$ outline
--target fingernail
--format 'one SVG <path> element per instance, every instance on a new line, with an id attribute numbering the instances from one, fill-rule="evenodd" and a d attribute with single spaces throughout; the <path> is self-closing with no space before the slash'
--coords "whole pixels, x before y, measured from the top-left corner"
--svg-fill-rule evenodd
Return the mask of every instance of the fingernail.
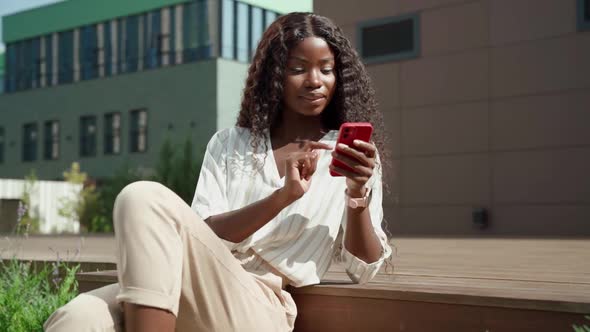
<path id="1" fill-rule="evenodd" d="M 347 147 L 346 146 L 346 145 L 342 143 L 339 143 L 338 142 L 337 147 L 342 149 Z"/>
<path id="2" fill-rule="evenodd" d="M 358 145 L 359 145 L 361 141 L 357 139 L 356 138 L 353 142 L 353 144 Z"/>

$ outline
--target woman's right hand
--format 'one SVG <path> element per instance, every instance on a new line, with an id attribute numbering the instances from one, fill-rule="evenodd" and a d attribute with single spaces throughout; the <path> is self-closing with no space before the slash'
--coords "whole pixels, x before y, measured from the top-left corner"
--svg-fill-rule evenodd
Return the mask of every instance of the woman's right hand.
<path id="1" fill-rule="evenodd" d="M 324 143 L 312 141 L 308 141 L 304 143 L 304 147 L 302 151 L 294 152 L 288 155 L 285 165 L 285 184 L 280 190 L 288 202 L 293 202 L 300 198 L 308 191 L 311 184 L 312 177 L 316 170 L 319 157 L 318 149 L 332 150 L 332 147 Z"/>

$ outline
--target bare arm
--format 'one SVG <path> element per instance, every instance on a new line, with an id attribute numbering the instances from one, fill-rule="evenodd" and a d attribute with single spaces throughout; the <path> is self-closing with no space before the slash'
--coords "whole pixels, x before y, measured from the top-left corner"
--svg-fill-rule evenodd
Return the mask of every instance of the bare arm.
<path id="1" fill-rule="evenodd" d="M 237 210 L 211 216 L 205 220 L 205 221 L 220 238 L 236 243 L 241 242 L 259 229 L 275 217 L 283 209 L 293 202 L 286 194 L 283 187 L 273 192 L 270 196 Z"/>
<path id="2" fill-rule="evenodd" d="M 345 176 L 349 195 L 358 198 L 364 197 L 366 189 L 365 185 L 371 177 L 375 166 L 376 150 L 375 145 L 360 141 L 355 141 L 354 148 L 339 144 L 333 154 L 333 158 L 337 159 L 352 168 L 355 171 L 349 171 L 335 166 L 331 166 L 335 171 Z M 352 254 L 367 263 L 372 263 L 380 259 L 382 250 L 382 246 L 372 224 L 371 216 L 368 207 L 358 208 L 352 208 L 347 206 L 347 218 L 346 231 L 344 241 L 345 248 Z"/>
<path id="3" fill-rule="evenodd" d="M 376 261 L 381 257 L 382 246 L 376 234 L 371 221 L 371 218 L 368 207 L 354 209 L 347 206 L 347 230 L 345 235 L 344 244 L 347 250 L 354 255 L 367 263 L 371 263 Z M 355 193 L 349 190 L 350 197 L 364 197 L 364 191 L 360 191 Z"/>
<path id="4" fill-rule="evenodd" d="M 290 154 L 286 161 L 285 183 L 284 187 L 273 192 L 270 196 L 239 209 L 216 215 L 211 216 L 205 220 L 218 237 L 236 243 L 240 242 L 247 238 L 274 218 L 283 209 L 304 195 L 310 187 L 312 176 L 316 169 L 319 156 L 315 149 L 331 149 L 331 147 L 325 144 L 311 141 L 305 143 L 303 151 Z"/>

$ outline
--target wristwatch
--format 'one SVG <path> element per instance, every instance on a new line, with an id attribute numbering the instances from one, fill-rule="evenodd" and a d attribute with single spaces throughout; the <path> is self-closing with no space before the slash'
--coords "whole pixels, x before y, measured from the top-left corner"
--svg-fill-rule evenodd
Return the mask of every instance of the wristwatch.
<path id="1" fill-rule="evenodd" d="M 366 188 L 365 194 L 364 197 L 358 198 L 354 198 L 350 197 L 348 193 L 348 189 L 345 190 L 345 194 L 347 199 L 347 205 L 352 208 L 367 207 L 369 199 L 371 188 Z"/>

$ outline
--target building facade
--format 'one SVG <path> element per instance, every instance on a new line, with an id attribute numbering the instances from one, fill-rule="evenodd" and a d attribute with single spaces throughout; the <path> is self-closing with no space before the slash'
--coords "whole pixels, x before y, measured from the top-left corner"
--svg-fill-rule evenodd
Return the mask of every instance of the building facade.
<path id="1" fill-rule="evenodd" d="M 281 14 L 292 11 L 311 11 L 311 1 L 279 2 L 260 0 L 151 0 L 138 2 L 70 0 L 4 17 L 4 39 L 6 46 L 3 92 L 0 96 L 0 178 L 21 178 L 34 168 L 41 179 L 58 179 L 73 161 L 79 161 L 83 170 L 95 178 L 108 177 L 116 169 L 125 165 L 153 168 L 157 160 L 159 149 L 165 138 L 180 143 L 187 138 L 191 139 L 198 152 L 203 152 L 206 142 L 216 130 L 234 125 L 249 61 L 265 28 Z"/>
<path id="2" fill-rule="evenodd" d="M 391 232 L 397 235 L 488 236 L 590 236 L 590 226 L 590 62 L 590 0 L 523 0 L 519 1 L 489 0 L 383 0 L 363 1 L 318 0 L 314 2 L 314 12 L 331 17 L 352 41 L 365 62 L 376 87 L 378 100 L 392 139 L 393 173 L 391 177 L 392 194 L 385 199 L 386 216 Z"/>

